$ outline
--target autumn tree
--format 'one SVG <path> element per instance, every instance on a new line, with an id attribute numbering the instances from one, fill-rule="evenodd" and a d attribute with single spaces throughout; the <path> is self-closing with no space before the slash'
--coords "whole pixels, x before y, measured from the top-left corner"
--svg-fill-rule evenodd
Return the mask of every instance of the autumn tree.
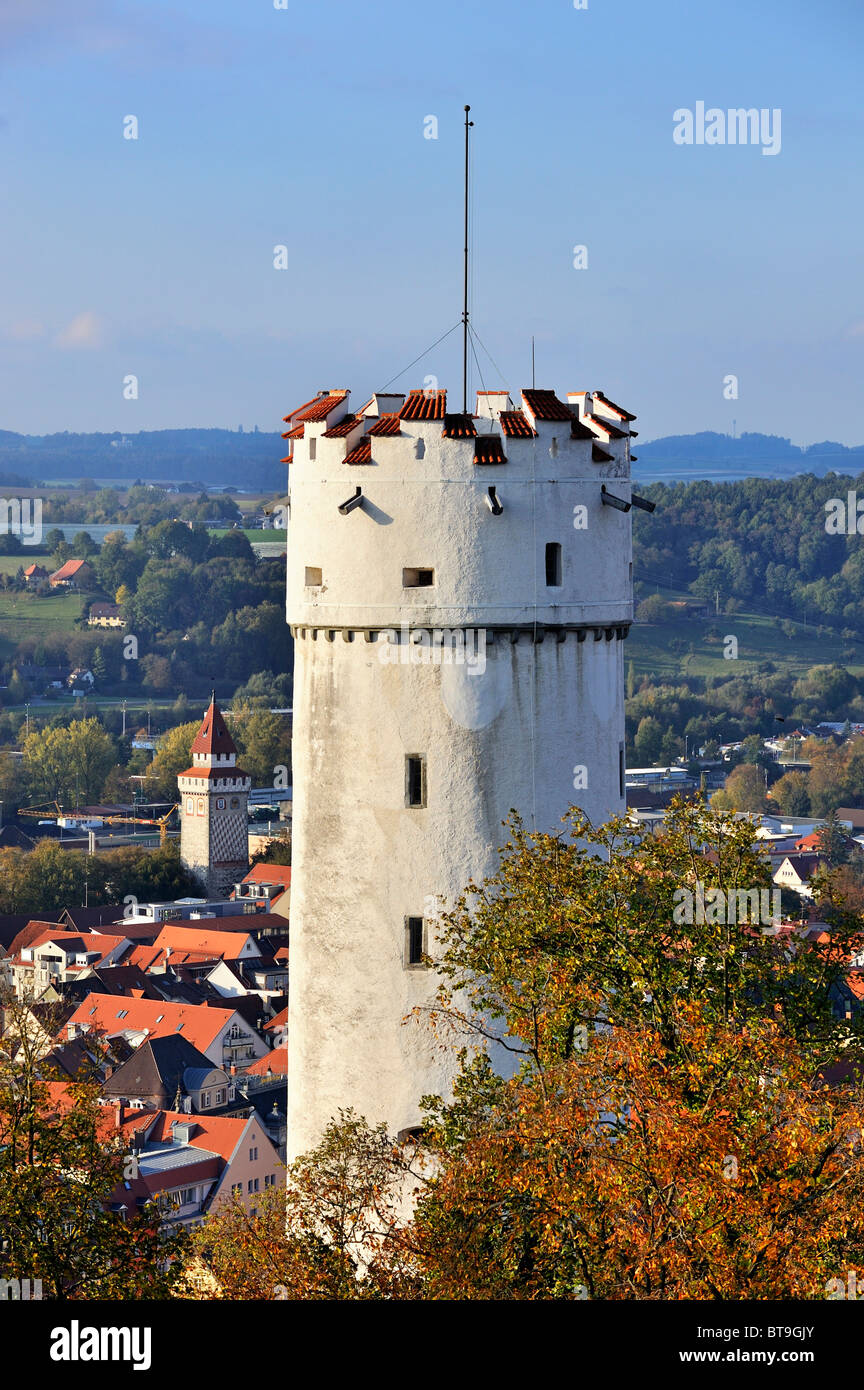
<path id="1" fill-rule="evenodd" d="M 4 1029 L 0 1057 L 0 1278 L 41 1280 L 43 1297 L 69 1300 L 167 1298 L 176 1290 L 182 1271 L 183 1235 L 163 1225 L 161 1213 L 153 1206 L 121 1216 L 111 1210 L 111 1197 L 124 1175 L 124 1157 L 94 1086 L 76 1083 L 72 1088 L 47 1082 L 40 1076 L 39 1049 L 28 1001 L 18 1002 L 6 992 L 1 999 Z"/>
<path id="2" fill-rule="evenodd" d="M 764 771 L 757 765 L 750 763 L 742 763 L 731 771 L 727 778 L 723 789 L 714 793 L 711 799 L 712 806 L 719 810 L 729 810 L 763 812 L 767 810 L 769 805 L 766 795 L 765 776 Z"/>
<path id="3" fill-rule="evenodd" d="M 28 792 L 33 801 L 56 800 L 64 806 L 94 800 L 101 795 L 103 785 L 116 760 L 116 745 L 97 717 L 73 720 L 65 727 L 51 727 L 33 732 L 22 742 L 23 766 L 28 785 Z"/>
<path id="4" fill-rule="evenodd" d="M 362 1300 L 403 1296 L 411 1286 L 412 1259 L 402 1239 L 405 1182 L 412 1177 L 411 1151 L 388 1138 L 385 1125 L 372 1126 L 349 1110 L 334 1117 L 316 1148 L 290 1166 L 286 1187 L 271 1188 L 257 1201 L 254 1216 L 240 1199 L 215 1208 L 193 1238 L 193 1248 L 212 1273 L 224 1298 Z"/>

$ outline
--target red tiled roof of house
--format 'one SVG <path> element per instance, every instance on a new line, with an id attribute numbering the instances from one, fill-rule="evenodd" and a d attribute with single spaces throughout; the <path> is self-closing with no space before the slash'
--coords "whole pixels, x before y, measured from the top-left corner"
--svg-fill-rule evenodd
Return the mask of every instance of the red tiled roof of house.
<path id="1" fill-rule="evenodd" d="M 446 413 L 446 390 L 427 391 L 419 388 L 411 390 L 399 412 L 399 417 L 404 420 L 443 420 Z"/>
<path id="2" fill-rule="evenodd" d="M 33 563 L 24 570 L 24 577 L 31 577 L 38 573 L 43 575 L 47 574 L 47 570 L 42 566 L 36 563 Z"/>
<path id="3" fill-rule="evenodd" d="M 305 425 L 300 424 L 282 433 L 281 437 L 284 439 L 295 439 L 304 437 Z"/>
<path id="4" fill-rule="evenodd" d="M 147 1032 L 150 1037 L 170 1036 L 182 1031 L 183 1036 L 201 1051 L 206 1051 L 226 1026 L 236 1011 L 232 1008 L 178 1004 L 162 1001 L 101 994 L 91 992 L 70 1017 L 58 1035 L 58 1040 L 65 1039 L 69 1025 L 78 1024 L 92 1032 L 100 1032 L 109 1037 L 126 1032 Z"/>
<path id="5" fill-rule="evenodd" d="M 184 951 L 231 960 L 240 958 L 248 940 L 240 932 L 219 932 L 217 925 L 219 918 L 207 920 L 206 926 L 203 922 L 188 922 L 182 925 L 170 923 L 164 925 L 153 945 L 158 949 L 170 948 L 172 952 Z"/>
<path id="6" fill-rule="evenodd" d="M 569 406 L 556 397 L 554 391 L 535 389 L 523 389 L 522 396 L 524 401 L 535 418 L 545 421 L 570 421 L 572 417 L 572 412 Z"/>
<path id="7" fill-rule="evenodd" d="M 382 437 L 389 437 L 401 435 L 400 417 L 396 412 L 386 412 L 377 418 L 367 431 L 367 436 Z"/>
<path id="8" fill-rule="evenodd" d="M 364 438 L 358 442 L 356 446 L 347 453 L 343 462 L 350 465 L 364 464 L 368 464 L 372 462 L 371 449 L 371 444 L 368 439 Z"/>
<path id="9" fill-rule="evenodd" d="M 444 423 L 442 431 L 442 437 L 453 438 L 473 438 L 477 433 L 473 417 L 468 414 L 447 414 L 444 418 Z"/>
<path id="10" fill-rule="evenodd" d="M 291 881 L 292 869 L 290 865 L 279 865 L 263 863 L 257 863 L 251 867 L 241 882 L 248 883 L 281 884 L 285 887 L 290 887 Z"/>
<path id="11" fill-rule="evenodd" d="M 60 924 L 47 922 L 37 919 L 33 919 L 11 940 L 8 949 L 8 955 L 19 955 L 22 948 L 31 945 L 35 940 L 40 939 L 44 932 L 61 932 L 66 929 Z"/>
<path id="12" fill-rule="evenodd" d="M 536 437 L 536 432 L 521 410 L 510 410 L 500 412 L 499 419 L 503 434 L 509 437 Z"/>
<path id="13" fill-rule="evenodd" d="M 184 1113 L 166 1110 L 156 1112 L 156 1121 L 148 1138 L 150 1142 L 161 1142 L 172 1138 L 172 1125 L 177 1122 L 194 1125 L 195 1131 L 188 1141 L 192 1145 L 218 1154 L 227 1162 L 231 1161 L 249 1123 L 249 1117 L 237 1118 L 229 1116 Z"/>
<path id="14" fill-rule="evenodd" d="M 245 1068 L 244 1074 L 254 1076 L 287 1076 L 288 1056 L 287 1047 L 281 1045 L 255 1061 Z"/>
<path id="15" fill-rule="evenodd" d="M 320 396 L 311 403 L 301 407 L 299 413 L 295 411 L 292 417 L 296 423 L 323 421 L 331 413 L 343 402 L 347 399 L 348 391 L 341 390 L 330 394 Z"/>
<path id="16" fill-rule="evenodd" d="M 507 460 L 504 451 L 501 436 L 497 435 L 478 435 L 475 441 L 475 450 L 473 458 L 473 464 L 505 464 Z"/>
<path id="17" fill-rule="evenodd" d="M 123 935 L 86 933 L 53 928 L 46 924 L 43 931 L 27 942 L 27 948 L 34 949 L 48 942 L 57 943 L 69 951 L 76 948 L 82 952 L 98 952 L 104 956 L 121 944 L 126 939 Z"/>
<path id="18" fill-rule="evenodd" d="M 599 401 L 606 407 L 617 413 L 620 418 L 631 421 L 637 419 L 636 415 L 628 412 L 613 402 L 600 391 L 596 390 L 592 393 L 595 400 Z"/>
<path id="19" fill-rule="evenodd" d="M 236 754 L 237 750 L 234 742 L 227 730 L 224 719 L 215 699 L 211 700 L 200 728 L 191 746 L 192 754 Z"/>
<path id="20" fill-rule="evenodd" d="M 82 567 L 90 568 L 86 560 L 82 559 L 69 559 L 57 570 L 49 577 L 53 580 L 62 580 L 74 578 L 76 574 L 78 574 Z"/>
<path id="21" fill-rule="evenodd" d="M 342 438 L 348 435 L 362 423 L 362 418 L 352 414 L 348 414 L 336 424 L 332 426 L 324 432 L 324 438 Z"/>
<path id="22" fill-rule="evenodd" d="M 263 1032 L 276 1031 L 288 1025 L 288 1007 L 286 1006 L 269 1021 L 264 1027 Z"/>

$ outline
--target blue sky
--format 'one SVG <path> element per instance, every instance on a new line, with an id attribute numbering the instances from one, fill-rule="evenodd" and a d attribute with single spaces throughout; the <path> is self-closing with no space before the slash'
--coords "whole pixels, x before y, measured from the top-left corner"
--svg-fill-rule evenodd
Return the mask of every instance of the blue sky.
<path id="1" fill-rule="evenodd" d="M 472 320 L 501 374 L 483 356 L 470 386 L 530 385 L 530 338 L 536 337 L 537 385 L 564 391 L 597 386 L 638 414 L 642 439 L 704 429 L 776 432 L 803 444 L 829 439 L 864 443 L 864 298 L 861 157 L 864 117 L 856 104 L 864 49 L 864 12 L 858 0 L 725 0 L 591 0 L 578 12 L 570 0 L 357 4 L 266 0 L 0 0 L 0 428 L 32 432 L 209 426 L 277 428 L 285 411 L 324 387 L 350 385 L 355 403 L 390 379 L 460 318 L 462 106 L 469 101 L 474 119 Z M 674 111 L 706 106 L 781 108 L 783 148 L 775 158 L 752 146 L 677 146 L 672 139 Z M 458 399 L 461 376 L 458 333 L 395 383 L 402 389 L 434 374 Z M 123 139 L 124 116 L 140 120 L 138 141 Z M 573 246 L 588 246 L 588 269 L 573 269 Z M 139 377 L 139 399 L 122 399 L 127 374 Z M 287 246 L 289 269 L 273 269 L 273 247 Z M 727 374 L 739 377 L 739 399 L 723 399 Z M 438 140 L 424 139 L 424 117 L 438 117 Z"/>

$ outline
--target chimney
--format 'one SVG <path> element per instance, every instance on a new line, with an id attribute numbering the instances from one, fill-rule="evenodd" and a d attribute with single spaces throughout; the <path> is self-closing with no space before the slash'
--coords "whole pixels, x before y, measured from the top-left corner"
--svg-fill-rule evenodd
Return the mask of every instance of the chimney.
<path id="1" fill-rule="evenodd" d="M 115 1112 L 115 1128 L 121 1129 L 125 1113 L 125 1107 L 124 1102 L 121 1100 L 117 1102 Z"/>

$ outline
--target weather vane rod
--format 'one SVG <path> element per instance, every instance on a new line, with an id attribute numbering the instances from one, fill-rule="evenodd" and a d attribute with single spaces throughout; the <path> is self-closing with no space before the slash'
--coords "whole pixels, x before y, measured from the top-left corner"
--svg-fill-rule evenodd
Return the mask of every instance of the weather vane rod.
<path id="1" fill-rule="evenodd" d="M 467 104 L 464 108 L 465 114 L 465 160 L 464 183 L 464 266 L 463 323 L 463 414 L 467 414 L 468 340 L 469 311 L 468 306 L 469 270 L 469 129 L 475 124 L 467 118 L 471 107 Z"/>

